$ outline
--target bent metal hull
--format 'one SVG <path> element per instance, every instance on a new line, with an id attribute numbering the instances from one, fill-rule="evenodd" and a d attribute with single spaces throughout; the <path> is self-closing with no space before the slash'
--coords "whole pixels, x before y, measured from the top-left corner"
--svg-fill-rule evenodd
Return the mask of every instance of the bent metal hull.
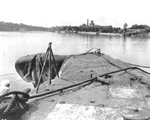
<path id="1" fill-rule="evenodd" d="M 102 54 L 90 53 L 75 55 L 68 57 L 63 63 L 59 71 L 59 78 L 55 78 L 49 86 L 48 80 L 41 84 L 38 93 L 34 95 L 30 95 L 29 100 L 27 103 L 29 105 L 23 111 L 19 117 L 14 119 L 25 120 L 71 120 L 80 120 L 82 119 L 91 120 L 148 120 L 150 117 L 150 78 L 148 73 L 136 67 L 133 67 L 128 64 L 123 62 L 119 60 L 114 59 L 109 56 Z M 33 89 L 30 94 L 35 93 L 36 89 Z"/>
<path id="2" fill-rule="evenodd" d="M 16 70 L 23 80 L 28 81 L 26 82 L 31 82 L 34 86 L 35 87 L 37 86 L 40 76 L 40 75 L 42 68 L 43 65 L 45 60 L 46 54 L 44 53 L 40 53 L 38 54 L 25 56 L 20 58 L 16 61 L 15 66 Z M 56 63 L 57 69 L 59 70 L 63 62 L 68 56 L 66 55 L 54 55 L 54 56 Z M 46 64 L 44 70 L 44 75 L 43 73 L 41 80 L 42 78 L 42 82 L 43 82 L 48 79 L 49 73 L 48 75 L 49 71 L 49 67 L 48 62 L 49 64 L 49 60 L 50 59 L 46 60 Z M 52 80 L 56 75 L 57 74 L 54 72 L 52 72 L 56 74 L 53 74 L 52 76 Z M 51 70 L 54 71 L 54 69 Z"/>

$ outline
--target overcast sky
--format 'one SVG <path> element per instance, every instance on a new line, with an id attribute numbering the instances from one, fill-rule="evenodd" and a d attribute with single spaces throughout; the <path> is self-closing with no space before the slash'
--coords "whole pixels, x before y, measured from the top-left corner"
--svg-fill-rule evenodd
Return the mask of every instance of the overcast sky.
<path id="1" fill-rule="evenodd" d="M 80 25 L 84 23 L 86 23 L 87 19 L 92 20 L 94 20 L 94 23 L 100 25 L 111 25 L 115 27 L 122 27 L 125 22 L 130 26 L 134 24 L 146 24 L 150 26 L 150 13 L 149 15 L 150 9 L 150 0 L 0 0 L 0 21 L 19 23 L 22 23 L 30 25 L 43 26 L 49 27 L 59 25 L 57 26 L 64 25 Z"/>

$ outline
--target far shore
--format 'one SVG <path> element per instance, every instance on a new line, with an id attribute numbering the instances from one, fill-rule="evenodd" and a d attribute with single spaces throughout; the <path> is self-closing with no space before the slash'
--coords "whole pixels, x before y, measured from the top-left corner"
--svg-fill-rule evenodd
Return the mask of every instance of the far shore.
<path id="1" fill-rule="evenodd" d="M 58 33 L 65 33 L 63 34 L 68 33 L 74 33 L 79 34 L 92 35 L 102 35 L 113 36 L 117 36 L 124 37 L 124 35 L 123 33 L 108 33 L 94 32 L 86 32 L 84 31 L 72 32 L 71 32 L 62 31 Z M 130 35 L 125 35 L 127 37 L 150 37 L 150 33 L 138 33 L 140 34 L 131 35 L 129 36 Z"/>
<path id="2" fill-rule="evenodd" d="M 107 33 L 93 32 L 86 32 L 84 31 L 72 32 L 71 32 L 62 31 L 58 33 L 65 33 L 63 34 L 67 33 L 71 33 L 82 34 L 95 35 L 110 35 L 123 36 L 123 34 L 119 33 Z"/>
<path id="3" fill-rule="evenodd" d="M 100 33 L 96 32 L 78 32 L 78 34 L 85 34 L 98 35 L 111 35 L 122 36 L 122 34 L 118 33 L 102 33 L 98 32 Z"/>

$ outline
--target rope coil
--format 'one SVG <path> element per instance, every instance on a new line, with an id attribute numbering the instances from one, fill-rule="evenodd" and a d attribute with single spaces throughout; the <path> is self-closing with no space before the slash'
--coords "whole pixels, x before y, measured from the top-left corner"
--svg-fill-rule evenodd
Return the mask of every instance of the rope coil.
<path id="1" fill-rule="evenodd" d="M 0 109 L 0 113 L 4 114 L 2 115 L 12 114 L 16 112 L 18 110 L 22 109 L 22 104 L 26 104 L 25 102 L 29 100 L 30 96 L 28 93 L 30 90 L 31 89 L 25 89 L 24 92 L 18 91 L 13 91 L 5 94 L 1 96 L 0 97 L 0 106 L 1 104 Z M 10 101 L 7 101 L 3 102 L 5 99 L 6 101 L 6 99 Z"/>

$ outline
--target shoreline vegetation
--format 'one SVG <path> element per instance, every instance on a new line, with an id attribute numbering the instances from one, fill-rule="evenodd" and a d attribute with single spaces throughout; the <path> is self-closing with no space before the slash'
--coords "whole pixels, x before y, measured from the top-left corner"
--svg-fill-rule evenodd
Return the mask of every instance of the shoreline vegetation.
<path id="1" fill-rule="evenodd" d="M 73 33 L 82 34 L 99 35 L 111 35 L 126 36 L 135 37 L 133 36 L 142 37 L 150 37 L 150 27 L 147 25 L 138 25 L 136 24 L 132 26 L 127 28 L 127 24 L 126 22 L 123 26 L 123 28 L 110 26 L 105 26 L 95 25 L 93 20 L 92 20 L 90 24 L 83 24 L 79 26 L 58 26 L 47 28 L 49 27 L 43 27 L 37 26 L 27 25 L 20 23 L 20 24 L 8 22 L 0 22 L 0 31 L 13 32 L 19 32 L 36 31 L 45 31 L 49 32 L 66 33 Z"/>

